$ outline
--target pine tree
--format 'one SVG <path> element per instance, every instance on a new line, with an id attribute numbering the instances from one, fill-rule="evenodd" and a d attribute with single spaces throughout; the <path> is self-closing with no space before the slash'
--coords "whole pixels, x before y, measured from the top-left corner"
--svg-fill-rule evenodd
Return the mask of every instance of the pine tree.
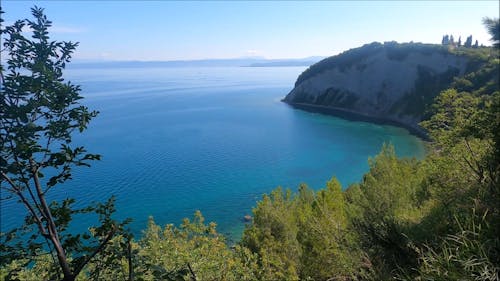
<path id="1" fill-rule="evenodd" d="M 469 36 L 468 36 L 464 44 L 464 47 L 469 48 L 472 46 L 472 35 L 471 35 Z"/>
<path id="2" fill-rule="evenodd" d="M 442 45 L 448 45 L 449 43 L 449 37 L 448 35 L 444 35 L 442 39 Z"/>

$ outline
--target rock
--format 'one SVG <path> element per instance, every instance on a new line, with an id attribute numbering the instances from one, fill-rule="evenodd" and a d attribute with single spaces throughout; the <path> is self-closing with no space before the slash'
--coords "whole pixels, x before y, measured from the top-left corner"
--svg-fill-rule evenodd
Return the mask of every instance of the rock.
<path id="1" fill-rule="evenodd" d="M 245 222 L 250 222 L 252 219 L 253 218 L 249 215 L 245 215 L 243 218 Z"/>

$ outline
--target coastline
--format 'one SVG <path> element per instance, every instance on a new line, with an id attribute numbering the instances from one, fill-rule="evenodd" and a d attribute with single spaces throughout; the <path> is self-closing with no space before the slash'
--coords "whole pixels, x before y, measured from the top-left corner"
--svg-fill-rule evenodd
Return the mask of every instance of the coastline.
<path id="1" fill-rule="evenodd" d="M 302 103 L 289 102 L 282 99 L 281 101 L 285 103 L 294 108 L 310 112 L 323 114 L 338 117 L 349 120 L 354 121 L 361 121 L 384 125 L 388 125 L 400 127 L 405 129 L 409 131 L 412 135 L 416 136 L 426 142 L 431 141 L 428 135 L 423 128 L 409 125 L 402 122 L 387 118 L 379 117 L 361 113 L 359 112 L 342 108 Z"/>

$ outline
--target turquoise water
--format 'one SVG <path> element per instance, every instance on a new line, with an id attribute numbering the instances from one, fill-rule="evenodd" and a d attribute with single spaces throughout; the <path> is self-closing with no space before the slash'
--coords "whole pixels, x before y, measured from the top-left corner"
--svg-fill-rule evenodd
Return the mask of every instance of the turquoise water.
<path id="1" fill-rule="evenodd" d="M 76 143 L 85 145 L 88 151 L 103 155 L 102 161 L 94 162 L 92 168 L 79 168 L 71 181 L 52 191 L 54 198 L 75 197 L 81 202 L 102 201 L 113 193 L 117 198 L 117 217 L 133 217 L 132 229 L 136 234 L 145 227 L 148 216 L 152 215 L 159 224 L 180 223 L 182 218 L 191 217 L 195 210 L 201 210 L 207 221 L 217 221 L 219 231 L 235 238 L 240 237 L 244 224 L 242 219 L 262 196 L 278 186 L 288 187 L 295 190 L 300 183 L 306 183 L 314 189 L 322 188 L 332 176 L 336 176 L 344 186 L 359 181 L 368 168 L 367 158 L 376 155 L 385 141 L 395 145 L 398 155 L 422 157 L 425 152 L 423 143 L 402 128 L 347 120 L 293 109 L 280 101 L 291 89 L 297 76 L 306 68 L 302 67 L 253 68 L 249 67 L 194 68 L 74 68 L 65 72 L 72 82 L 82 85 L 83 103 L 101 113 L 91 123 L 88 130 L 74 139 Z M 22 217 L 11 215 L 23 210 L 14 202 L 4 201 L 2 205 L 2 231 L 22 221 Z M 77 221 L 77 227 L 87 225 L 87 220 Z"/>

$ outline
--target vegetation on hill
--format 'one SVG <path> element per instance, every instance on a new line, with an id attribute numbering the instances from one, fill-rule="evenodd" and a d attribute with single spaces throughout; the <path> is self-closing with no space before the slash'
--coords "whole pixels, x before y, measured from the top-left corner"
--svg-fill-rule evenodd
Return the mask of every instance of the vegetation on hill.
<path id="1" fill-rule="evenodd" d="M 348 186 L 345 192 L 334 177 L 325 188 L 315 192 L 302 184 L 296 192 L 279 188 L 264 196 L 253 210 L 253 221 L 247 227 L 239 244 L 229 248 L 222 235 L 217 233 L 215 223 L 206 224 L 198 211 L 192 220 L 185 219 L 181 226 L 158 226 L 152 218 L 140 239 L 131 241 L 126 232 L 118 232 L 112 237 L 97 235 L 107 228 L 93 228 L 92 234 L 97 236 L 101 245 L 91 258 L 83 255 L 84 265 L 77 249 L 87 250 L 89 245 L 81 241 L 82 236 L 65 236 L 66 263 L 79 266 L 74 277 L 78 280 L 441 280 L 499 280 L 500 265 L 500 91 L 499 86 L 500 62 L 498 48 L 468 49 L 479 52 L 483 63 L 463 77 L 455 79 L 450 88 L 443 90 L 429 109 L 429 118 L 422 123 L 433 140 L 429 154 L 424 160 L 397 158 L 392 145 L 384 145 L 379 155 L 368 160 L 370 168 L 359 183 Z M 0 276 L 1 280 L 68 280 L 60 260 L 53 254 L 58 252 L 50 247 L 43 247 L 34 240 L 12 246 L 11 234 L 2 234 Z M 74 213 L 67 202 L 51 206 L 53 220 L 60 232 L 64 232 Z M 101 205 L 94 209 L 103 219 L 104 225 L 116 230 L 118 225 L 111 220 L 112 206 Z M 41 86 L 37 82 L 12 76 L 8 81 L 26 88 L 16 94 L 29 93 Z M 1 174 L 12 175 L 16 165 L 1 161 Z M 2 123 L 2 135 L 15 127 L 10 123 Z M 9 96 L 2 86 L 2 106 L 7 105 Z M 73 88 L 66 88 L 55 97 L 62 98 Z M 37 236 L 37 230 L 24 228 L 25 233 Z M 14 149 L 3 141 L 2 152 Z M 23 127 L 11 132 L 14 138 L 18 132 L 25 134 Z M 24 61 L 23 52 L 11 62 Z M 42 229 L 50 218 L 43 213 Z M 18 152 L 29 151 L 29 146 L 18 147 Z M 47 67 L 46 62 L 38 60 L 37 66 Z M 12 113 L 31 115 L 29 110 Z M 26 225 L 37 223 L 33 216 Z M 376 43 L 367 48 L 381 48 Z M 37 59 L 43 58 L 34 49 Z M 22 245 L 28 251 L 18 251 Z M 3 179 L 0 187 L 7 188 Z M 34 16 L 43 18 L 43 14 L 39 13 Z M 457 48 L 456 52 L 469 52 Z"/>

